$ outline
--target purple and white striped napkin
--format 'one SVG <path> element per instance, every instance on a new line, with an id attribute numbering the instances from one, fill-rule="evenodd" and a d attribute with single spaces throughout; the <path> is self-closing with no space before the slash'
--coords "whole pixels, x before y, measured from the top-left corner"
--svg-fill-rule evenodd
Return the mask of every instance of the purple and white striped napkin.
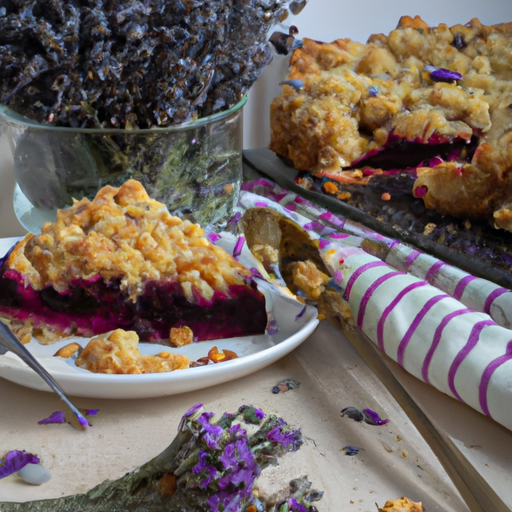
<path id="1" fill-rule="evenodd" d="M 344 218 L 335 216 L 265 178 L 244 185 L 239 204 L 241 209 L 263 205 L 286 216 L 308 231 L 312 239 L 317 240 L 320 253 L 351 309 L 356 323 L 379 348 L 413 375 L 443 392 L 467 404 L 512 430 L 512 294 L 509 290 L 472 275 L 397 241 L 386 238 Z M 382 259 L 363 250 L 361 245 L 364 239 L 374 240 L 387 247 Z"/>

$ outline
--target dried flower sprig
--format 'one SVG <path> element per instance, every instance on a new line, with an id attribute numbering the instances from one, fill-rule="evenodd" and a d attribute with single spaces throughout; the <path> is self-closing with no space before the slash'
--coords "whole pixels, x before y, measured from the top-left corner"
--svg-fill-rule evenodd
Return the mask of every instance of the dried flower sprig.
<path id="1" fill-rule="evenodd" d="M 182 416 L 176 438 L 166 450 L 143 466 L 115 481 L 106 481 L 86 493 L 57 499 L 22 503 L 0 503 L 1 512 L 36 512 L 47 510 L 62 512 L 77 510 L 86 511 L 113 510 L 129 510 L 136 506 L 138 512 L 148 512 L 165 510 L 185 510 L 189 512 L 241 512 L 261 509 L 261 504 L 253 491 L 258 477 L 263 469 L 277 462 L 278 458 L 288 452 L 298 450 L 303 443 L 300 429 L 291 428 L 284 420 L 273 415 L 268 416 L 254 406 L 242 406 L 234 413 L 224 413 L 216 422 L 213 413 L 204 411 L 202 404 L 197 404 Z M 290 505 L 286 510 L 304 510 L 313 512 L 317 508 L 309 505 L 306 496 L 313 496 L 304 486 L 303 492 L 298 489 L 290 497 Z"/>

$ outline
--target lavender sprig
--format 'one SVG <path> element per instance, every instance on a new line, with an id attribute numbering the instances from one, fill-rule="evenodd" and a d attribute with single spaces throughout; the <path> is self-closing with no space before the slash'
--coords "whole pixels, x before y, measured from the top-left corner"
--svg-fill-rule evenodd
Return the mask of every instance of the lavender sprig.
<path id="1" fill-rule="evenodd" d="M 131 510 L 136 508 L 138 512 L 159 512 L 163 510 L 185 510 L 189 512 L 248 512 L 254 510 L 264 510 L 253 491 L 258 477 L 267 466 L 277 463 L 278 458 L 288 452 L 299 449 L 302 443 L 301 430 L 292 428 L 281 417 L 265 415 L 263 411 L 252 406 L 242 406 L 234 413 L 225 413 L 216 421 L 213 413 L 205 412 L 202 404 L 197 404 L 186 412 L 178 426 L 178 434 L 170 446 L 159 455 L 139 468 L 115 481 L 106 481 L 86 493 L 55 499 L 21 503 L 0 503 L 1 512 L 42 512 L 48 510 L 55 512 L 114 510 Z M 287 510 L 305 510 L 313 512 L 317 509 L 306 500 L 319 494 L 308 492 L 290 495 L 290 506 Z"/>

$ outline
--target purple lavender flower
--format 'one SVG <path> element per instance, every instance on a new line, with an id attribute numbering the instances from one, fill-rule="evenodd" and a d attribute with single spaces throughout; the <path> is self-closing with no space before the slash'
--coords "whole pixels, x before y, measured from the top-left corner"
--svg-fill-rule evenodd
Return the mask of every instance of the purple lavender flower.
<path id="1" fill-rule="evenodd" d="M 210 507 L 211 512 L 240 512 L 241 508 L 241 504 L 240 504 L 242 497 L 236 493 L 228 492 L 219 492 L 212 496 L 208 500 L 208 504 Z"/>
<path id="2" fill-rule="evenodd" d="M 217 425 L 211 425 L 209 420 L 215 414 L 206 412 L 197 418 L 197 421 L 202 427 L 203 438 L 205 442 L 210 449 L 219 449 L 219 441 L 223 433 L 223 428 Z"/>
<path id="3" fill-rule="evenodd" d="M 203 450 L 198 453 L 199 462 L 192 468 L 192 472 L 197 475 L 204 475 L 204 478 L 199 482 L 199 486 L 204 489 L 206 489 L 213 479 L 218 479 L 219 473 L 215 466 L 209 462 L 211 455 L 205 450 Z"/>
<path id="4" fill-rule="evenodd" d="M 371 85 L 368 89 L 368 91 L 369 95 L 373 97 L 377 97 L 379 93 L 378 89 L 375 85 Z"/>
<path id="5" fill-rule="evenodd" d="M 426 67 L 423 69 L 429 71 L 429 76 L 432 81 L 441 82 L 451 82 L 463 79 L 460 73 L 443 68 L 435 68 L 431 70 Z"/>
<path id="6" fill-rule="evenodd" d="M 228 432 L 230 436 L 236 438 L 234 439 L 240 438 L 246 436 L 247 433 L 245 429 L 243 429 L 241 425 L 238 423 L 228 428 Z"/>
<path id="7" fill-rule="evenodd" d="M 277 322 L 275 319 L 271 319 L 268 324 L 267 327 L 267 334 L 270 335 L 276 334 L 279 332 L 279 328 L 278 327 Z"/>
<path id="8" fill-rule="evenodd" d="M 308 508 L 297 501 L 295 497 L 290 497 L 278 506 L 278 512 L 308 512 Z"/>
<path id="9" fill-rule="evenodd" d="M 274 442 L 282 445 L 285 449 L 290 450 L 297 450 L 302 443 L 301 437 L 301 433 L 300 429 L 296 430 L 285 430 L 283 427 L 287 426 L 283 419 L 282 424 L 277 426 L 269 432 L 265 437 L 273 442 Z"/>
<path id="10" fill-rule="evenodd" d="M 197 404 L 196 404 L 186 412 L 183 416 L 183 418 L 187 418 L 197 411 L 203 407 L 203 404 L 199 403 Z"/>
<path id="11" fill-rule="evenodd" d="M 235 452 L 235 444 L 230 442 L 225 448 L 222 454 L 219 458 L 219 462 L 221 463 L 223 470 L 227 470 L 233 467 L 237 464 L 237 458 Z"/>
<path id="12" fill-rule="evenodd" d="M 345 455 L 352 456 L 354 456 L 358 454 L 360 450 L 360 448 L 352 445 L 348 445 L 343 448 L 345 451 Z"/>
<path id="13" fill-rule="evenodd" d="M 59 410 L 54 412 L 48 417 L 38 421 L 38 424 L 61 424 L 66 422 L 65 414 L 64 412 Z"/>
<path id="14" fill-rule="evenodd" d="M 248 405 L 244 405 L 239 408 L 239 412 L 243 413 L 243 418 L 247 423 L 254 424 L 260 424 L 265 415 L 262 410 L 256 408 Z"/>
<path id="15" fill-rule="evenodd" d="M 99 409 L 85 409 L 84 413 L 85 413 L 86 416 L 94 416 L 98 413 Z"/>
<path id="16" fill-rule="evenodd" d="M 254 267 L 252 267 L 250 269 L 251 275 L 252 277 L 261 278 L 259 279 L 264 279 L 264 278 L 258 269 Z"/>
<path id="17" fill-rule="evenodd" d="M 2 461 L 1 460 L 2 464 L 0 466 L 0 479 L 6 477 L 19 471 L 28 464 L 38 464 L 40 461 L 38 457 L 30 453 L 20 450 L 14 450 L 7 453 Z"/>
<path id="18" fill-rule="evenodd" d="M 363 413 L 365 417 L 365 422 L 371 425 L 376 425 L 378 426 L 386 424 L 389 422 L 389 419 L 381 419 L 378 413 L 369 408 L 363 409 Z"/>

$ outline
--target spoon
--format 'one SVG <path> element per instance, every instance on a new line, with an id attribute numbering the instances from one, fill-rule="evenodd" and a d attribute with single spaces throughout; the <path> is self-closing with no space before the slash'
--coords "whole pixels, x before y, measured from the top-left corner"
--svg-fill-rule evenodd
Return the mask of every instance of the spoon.
<path id="1" fill-rule="evenodd" d="M 75 416 L 82 427 L 90 426 L 87 420 L 80 412 L 69 400 L 61 387 L 29 351 L 18 339 L 9 327 L 0 319 L 0 354 L 5 354 L 8 350 L 16 355 L 41 377 L 46 383 L 66 404 Z"/>

